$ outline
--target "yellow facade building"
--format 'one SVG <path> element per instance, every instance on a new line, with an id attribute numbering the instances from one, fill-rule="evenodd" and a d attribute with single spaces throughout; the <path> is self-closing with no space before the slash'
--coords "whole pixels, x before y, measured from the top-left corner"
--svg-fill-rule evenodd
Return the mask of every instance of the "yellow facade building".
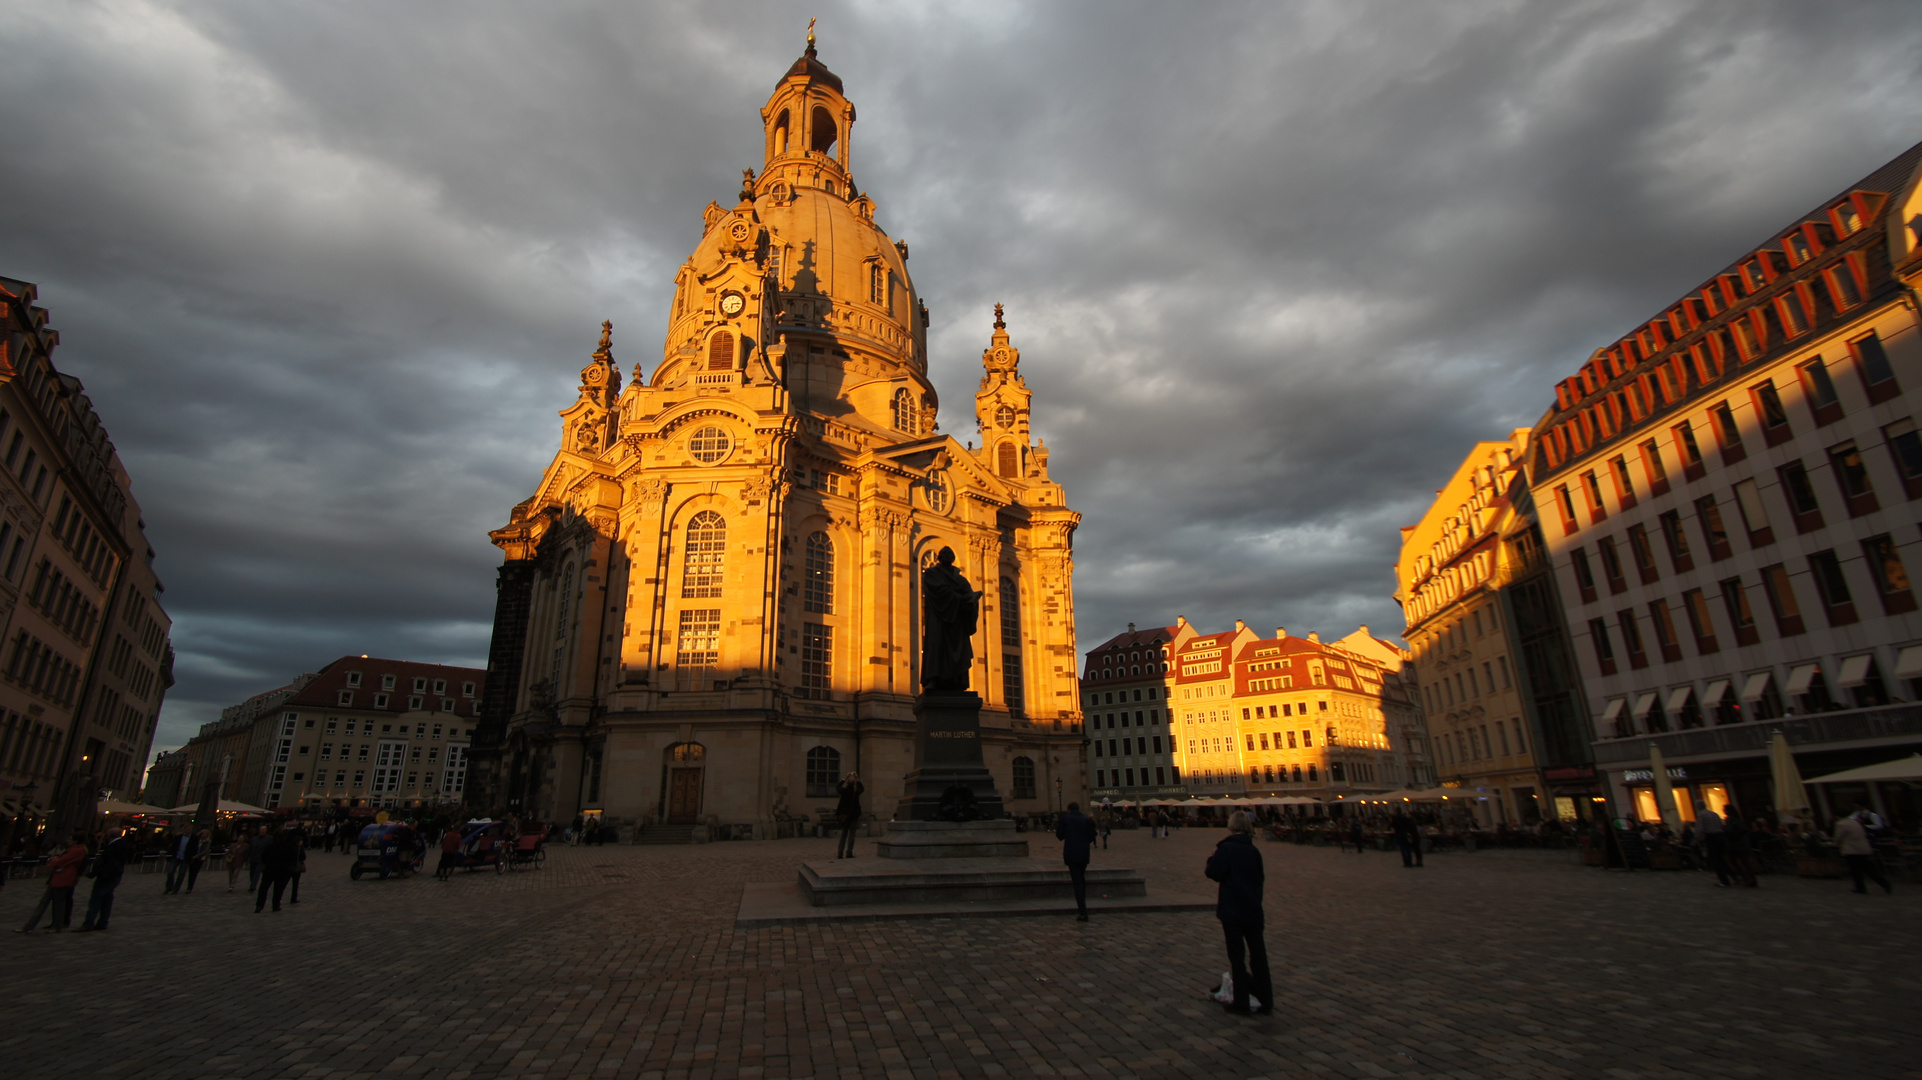
<path id="1" fill-rule="evenodd" d="M 660 362 L 624 381 L 607 331 L 582 374 L 578 400 L 561 415 L 561 446 L 535 490 L 490 537 L 504 551 L 484 713 L 473 751 L 471 801 L 546 818 L 599 809 L 609 821 L 707 826 L 706 835 L 760 836 L 785 818 L 828 812 L 840 774 L 859 769 L 869 790 L 868 809 L 886 820 L 911 763 L 920 638 L 919 574 L 945 546 L 983 597 L 971 685 L 984 698 L 985 755 L 1010 811 L 1044 810 L 1064 779 L 1071 798 L 1083 779 L 1074 644 L 1071 537 L 1080 519 L 1049 474 L 1047 449 L 1030 435 L 1030 395 L 999 306 L 987 339 L 975 409 L 979 447 L 939 431 L 926 342 L 929 316 L 908 273 L 908 244 L 888 236 L 850 171 L 849 139 L 856 109 L 810 43 L 763 108 L 764 160 L 731 206 L 708 205 L 703 239 L 678 273 Z"/>

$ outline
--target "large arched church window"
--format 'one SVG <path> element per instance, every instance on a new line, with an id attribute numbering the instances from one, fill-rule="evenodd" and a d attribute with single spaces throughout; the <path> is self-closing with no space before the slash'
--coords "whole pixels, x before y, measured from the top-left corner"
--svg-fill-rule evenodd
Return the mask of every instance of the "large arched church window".
<path id="1" fill-rule="evenodd" d="M 684 552 L 682 597 L 687 598 L 708 598 L 721 596 L 726 544 L 726 523 L 720 515 L 712 511 L 701 511 L 687 525 Z"/>
<path id="2" fill-rule="evenodd" d="M 893 426 L 896 430 L 912 433 L 917 430 L 915 411 L 912 394 L 904 388 L 896 391 L 893 397 Z"/>
<path id="3" fill-rule="evenodd" d="M 834 569 L 833 564 L 834 550 L 830 538 L 823 532 L 816 531 L 807 536 L 805 548 L 803 599 L 805 611 L 831 614 L 833 610 Z"/>
<path id="4" fill-rule="evenodd" d="M 997 459 L 997 471 L 1000 476 L 1013 478 L 1019 476 L 1018 450 L 1012 442 L 1003 442 L 998 446 Z"/>
<path id="5" fill-rule="evenodd" d="M 841 769 L 841 753 L 829 746 L 818 746 L 809 750 L 806 757 L 806 795 L 811 798 L 831 797 L 837 795 Z"/>
<path id="6" fill-rule="evenodd" d="M 999 608 L 1004 702 L 1012 715 L 1025 715 L 1021 641 L 1021 625 L 1018 592 L 1015 580 L 1005 576 L 1000 578 Z"/>

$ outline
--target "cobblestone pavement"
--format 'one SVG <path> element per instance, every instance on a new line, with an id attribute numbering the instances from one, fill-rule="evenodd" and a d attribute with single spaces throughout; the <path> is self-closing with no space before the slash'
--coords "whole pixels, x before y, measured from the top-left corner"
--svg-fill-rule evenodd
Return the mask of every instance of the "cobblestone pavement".
<path id="1" fill-rule="evenodd" d="M 1396 856 L 1266 843 L 1268 936 L 1281 1008 L 1275 1018 L 1232 1018 L 1201 996 L 1226 967 L 1218 924 L 1205 914 L 940 920 L 737 930 L 732 923 L 743 882 L 791 879 L 800 860 L 831 857 L 831 840 L 805 840 L 663 848 L 559 848 L 542 871 L 350 883 L 344 856 L 314 853 L 300 906 L 261 915 L 211 873 L 194 896 L 164 897 L 160 876 L 129 876 L 108 934 L 0 934 L 0 1055 L 7 1078 L 714 1077 L 1922 1077 L 1915 1013 L 1922 887 L 1855 897 L 1842 882 L 1765 878 L 1761 890 L 1717 890 L 1703 874 L 1587 870 L 1555 852 L 1432 855 L 1425 870 L 1403 871 Z M 1151 888 L 1206 889 L 1199 869 L 1218 833 L 1190 829 L 1164 841 L 1125 831 L 1096 860 L 1146 869 Z M 0 892 L 0 926 L 18 927 L 41 885 L 17 880 Z M 1037 857 L 1058 857 L 1053 840 L 1038 840 Z"/>

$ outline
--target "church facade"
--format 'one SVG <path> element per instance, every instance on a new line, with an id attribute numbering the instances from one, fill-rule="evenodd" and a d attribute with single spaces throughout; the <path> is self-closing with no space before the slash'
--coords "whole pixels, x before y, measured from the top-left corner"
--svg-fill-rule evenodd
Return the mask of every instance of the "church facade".
<path id="1" fill-rule="evenodd" d="M 640 363 L 624 382 L 608 325 L 580 378 L 579 399 L 561 414 L 560 447 L 535 490 L 490 537 L 503 552 L 484 706 L 470 757 L 470 804 L 553 821 L 598 811 L 611 823 L 719 826 L 721 836 L 768 836 L 778 820 L 828 812 L 841 774 L 861 772 L 869 811 L 886 820 L 911 766 L 921 633 L 919 576 L 944 546 L 982 597 L 970 685 L 983 699 L 983 752 L 1010 812 L 1040 811 L 1081 793 L 1083 755 L 1074 647 L 1072 535 L 1080 519 L 1048 472 L 1047 447 L 1030 437 L 1030 395 L 998 304 L 975 402 L 979 447 L 938 431 L 936 393 L 928 378 L 927 311 L 909 278 L 907 243 L 888 237 L 850 175 L 848 141 L 856 110 L 810 43 L 763 108 L 764 167 L 747 172 L 735 206 L 708 205 L 703 238 L 679 272 L 661 356 L 649 378 Z"/>

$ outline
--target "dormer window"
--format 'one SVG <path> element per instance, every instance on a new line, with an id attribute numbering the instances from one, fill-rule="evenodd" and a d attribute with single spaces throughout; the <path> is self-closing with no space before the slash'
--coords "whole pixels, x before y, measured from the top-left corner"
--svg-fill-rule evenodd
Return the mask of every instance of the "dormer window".
<path id="1" fill-rule="evenodd" d="M 413 680 L 413 689 L 416 693 L 425 692 L 427 680 L 423 677 L 415 677 Z"/>
<path id="2" fill-rule="evenodd" d="M 1860 230 L 1862 225 L 1861 220 L 1852 200 L 1847 200 L 1834 208 L 1833 215 L 1839 231 L 1842 236 L 1851 235 Z"/>
<path id="3" fill-rule="evenodd" d="M 1807 237 L 1798 231 L 1785 238 L 1784 247 L 1793 265 L 1799 266 L 1809 261 L 1814 255 Z"/>
<path id="4" fill-rule="evenodd" d="M 381 678 L 381 686 L 383 690 L 393 690 L 396 684 L 396 676 L 392 674 L 384 674 Z"/>
<path id="5" fill-rule="evenodd" d="M 1751 261 L 1741 266 L 1741 273 L 1749 291 L 1754 292 L 1763 289 L 1767 283 L 1766 275 L 1758 261 Z"/>
<path id="6" fill-rule="evenodd" d="M 346 682 L 349 687 L 360 687 L 362 675 L 357 671 L 351 671 L 346 673 Z"/>
<path id="7" fill-rule="evenodd" d="M 447 684 L 445 679 L 436 679 L 433 685 L 433 692 L 436 694 L 445 694 Z"/>

